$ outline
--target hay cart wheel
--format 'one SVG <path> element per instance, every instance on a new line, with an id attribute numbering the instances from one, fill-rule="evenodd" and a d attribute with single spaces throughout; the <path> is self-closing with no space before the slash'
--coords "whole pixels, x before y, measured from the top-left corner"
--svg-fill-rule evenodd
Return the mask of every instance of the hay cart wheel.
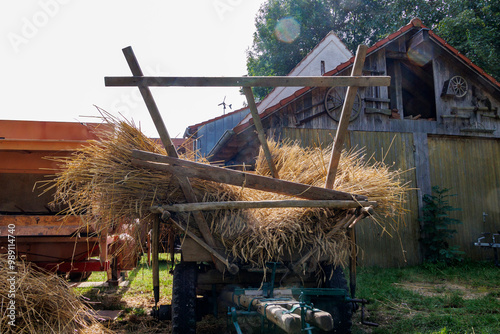
<path id="1" fill-rule="evenodd" d="M 334 330 L 329 333 L 344 334 L 350 334 L 351 332 L 352 323 L 353 303 L 342 303 L 340 304 L 322 301 L 318 301 L 315 306 L 331 314 L 334 322 Z M 341 267 L 335 267 L 332 265 L 323 265 L 322 267 L 326 276 L 326 281 L 324 282 L 322 287 L 327 288 L 345 289 L 348 293 L 348 285 L 343 271 Z"/>
<path id="2" fill-rule="evenodd" d="M 172 294 L 172 334 L 192 334 L 196 333 L 196 311 L 195 307 L 196 303 L 196 291 L 197 273 L 198 269 L 196 263 L 188 262 L 182 262 L 176 266 L 174 270 Z"/>

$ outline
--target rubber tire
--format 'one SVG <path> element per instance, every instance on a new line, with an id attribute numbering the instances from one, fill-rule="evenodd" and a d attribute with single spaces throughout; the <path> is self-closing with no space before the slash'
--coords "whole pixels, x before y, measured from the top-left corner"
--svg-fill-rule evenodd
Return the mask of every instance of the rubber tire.
<path id="1" fill-rule="evenodd" d="M 329 333 L 342 334 L 350 334 L 352 325 L 353 303 L 345 303 L 339 304 L 331 303 L 323 304 L 317 306 L 317 307 L 331 314 L 334 322 L 334 330 Z M 341 267 L 335 267 L 332 265 L 323 265 L 322 267 L 327 278 L 321 287 L 328 288 L 344 289 L 348 295 L 348 285 L 343 271 Z"/>
<path id="2" fill-rule="evenodd" d="M 172 295 L 172 334 L 196 334 L 196 288 L 198 267 L 196 263 L 188 262 L 182 262 L 174 268 Z"/>

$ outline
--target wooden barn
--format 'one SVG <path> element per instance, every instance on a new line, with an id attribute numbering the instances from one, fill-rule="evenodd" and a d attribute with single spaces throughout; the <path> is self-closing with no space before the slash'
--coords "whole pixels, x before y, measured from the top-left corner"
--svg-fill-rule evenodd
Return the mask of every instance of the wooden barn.
<path id="1" fill-rule="evenodd" d="M 393 267 L 422 263 L 423 258 L 419 241 L 420 235 L 419 213 L 422 207 L 422 195 L 431 193 L 432 186 L 448 187 L 456 197 L 451 198 L 451 205 L 463 209 L 452 215 L 464 223 L 456 226 L 458 232 L 451 243 L 459 246 L 468 258 L 479 260 L 493 258 L 493 250 L 473 246 L 482 232 L 496 232 L 500 230 L 500 118 L 498 111 L 500 100 L 500 83 L 490 76 L 425 26 L 419 19 L 413 19 L 410 23 L 369 48 L 362 75 L 391 75 L 391 87 L 378 87 L 360 88 L 354 106 L 345 147 L 365 147 L 367 155 L 407 171 L 405 176 L 415 189 L 409 195 L 406 206 L 409 211 L 397 229 L 384 230 L 369 220 L 357 225 L 358 243 L 363 251 L 359 258 L 361 265 Z M 302 87 L 278 102 L 259 111 L 267 135 L 301 141 L 302 145 L 327 145 L 332 142 L 346 91 L 345 87 L 324 88 Z M 251 117 L 247 116 L 227 134 L 225 139 L 210 153 L 213 161 L 226 161 L 228 165 L 244 163 L 251 164 L 257 153 L 259 145 Z M 354 57 L 323 75 L 350 75 Z"/>

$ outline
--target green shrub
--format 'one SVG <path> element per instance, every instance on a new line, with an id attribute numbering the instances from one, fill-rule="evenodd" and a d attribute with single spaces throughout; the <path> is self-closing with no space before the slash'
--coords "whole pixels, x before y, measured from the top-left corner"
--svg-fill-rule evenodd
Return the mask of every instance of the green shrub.
<path id="1" fill-rule="evenodd" d="M 450 228 L 450 225 L 462 224 L 462 222 L 449 216 L 449 212 L 461 210 L 460 208 L 455 208 L 449 205 L 448 198 L 456 195 L 448 195 L 449 189 L 442 189 L 438 186 L 432 187 L 433 195 L 426 194 L 423 198 L 425 204 L 423 208 L 423 216 L 420 220 L 423 222 L 421 243 L 423 244 L 425 260 L 434 263 L 444 263 L 448 264 L 462 260 L 462 256 L 464 252 L 460 251 L 457 246 L 450 246 L 449 241 L 457 231 Z"/>

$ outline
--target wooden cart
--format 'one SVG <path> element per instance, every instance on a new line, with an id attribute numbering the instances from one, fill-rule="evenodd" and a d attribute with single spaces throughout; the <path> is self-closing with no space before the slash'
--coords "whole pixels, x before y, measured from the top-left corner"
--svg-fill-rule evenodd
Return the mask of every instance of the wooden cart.
<path id="1" fill-rule="evenodd" d="M 275 207 L 334 207 L 349 210 L 347 217 L 336 225 L 334 229 L 347 228 L 352 239 L 356 222 L 365 217 L 376 204 L 365 197 L 332 190 L 351 110 L 358 86 L 389 86 L 391 77 L 362 77 L 361 73 L 367 48 L 359 46 L 351 77 L 144 77 L 135 55 L 130 47 L 122 49 L 132 72 L 133 77 L 105 77 L 105 86 L 138 86 L 167 152 L 167 156 L 134 150 L 132 162 L 136 165 L 169 172 L 176 175 L 188 204 L 154 206 L 151 210 L 159 214 L 152 228 L 153 254 L 153 284 L 155 303 L 153 314 L 159 318 L 172 318 L 173 333 L 195 333 L 197 312 L 209 305 L 205 310 L 217 314 L 221 305 L 229 306 L 231 318 L 236 330 L 242 333 L 237 317 L 256 314 L 288 333 L 299 333 L 316 331 L 346 333 L 350 331 L 352 313 L 357 302 L 363 304 L 363 300 L 355 299 L 355 256 L 351 256 L 350 275 L 350 294 L 342 269 L 321 263 L 327 278 L 320 289 L 314 276 L 316 265 L 311 259 L 317 250 L 313 249 L 270 263 L 268 273 L 271 277 L 262 285 L 264 270 L 231 262 L 225 252 L 214 239 L 202 214 L 202 210 Z M 183 160 L 179 158 L 151 93 L 149 86 L 230 86 L 243 87 L 258 135 L 273 177 L 267 177 Z M 336 135 L 325 188 L 280 180 L 269 151 L 251 88 L 258 86 L 305 86 L 318 87 L 349 86 Z M 174 274 L 172 306 L 159 306 L 158 239 L 160 222 L 172 224 L 188 236 L 182 244 L 182 261 L 175 269 Z M 197 201 L 188 178 L 196 178 L 293 196 L 301 199 L 282 201 L 256 202 L 230 202 L 202 203 Z M 196 236 L 183 223 L 171 218 L 173 212 L 191 212 L 202 238 Z M 294 289 L 278 288 L 276 282 L 286 283 L 289 276 L 300 277 L 300 286 Z"/>

